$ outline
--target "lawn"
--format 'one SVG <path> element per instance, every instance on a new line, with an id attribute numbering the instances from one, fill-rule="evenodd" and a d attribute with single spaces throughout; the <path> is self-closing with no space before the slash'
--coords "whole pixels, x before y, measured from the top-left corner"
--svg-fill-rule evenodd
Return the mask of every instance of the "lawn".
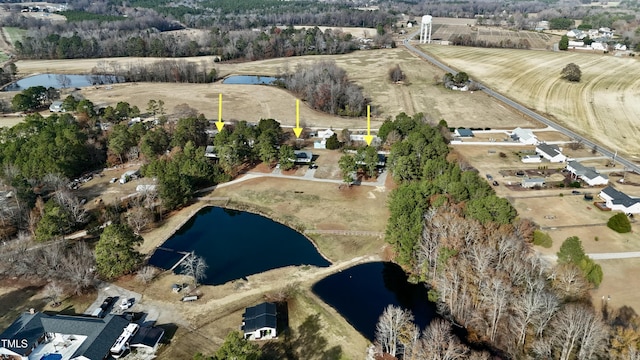
<path id="1" fill-rule="evenodd" d="M 637 155 L 640 151 L 640 144 L 636 141 L 640 134 L 640 78 L 627 75 L 640 72 L 640 62 L 631 57 L 624 57 L 582 52 L 560 52 L 460 47 L 456 46 L 424 45 L 421 48 L 457 70 L 466 72 L 474 79 L 577 132 L 613 150 L 640 160 Z M 560 72 L 569 63 L 576 63 L 582 71 L 582 80 L 578 83 L 572 83 L 561 79 Z"/>

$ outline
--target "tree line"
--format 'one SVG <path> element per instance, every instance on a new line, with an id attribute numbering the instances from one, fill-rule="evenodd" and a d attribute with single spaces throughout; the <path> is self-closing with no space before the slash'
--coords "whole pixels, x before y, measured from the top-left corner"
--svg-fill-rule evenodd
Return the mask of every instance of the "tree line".
<path id="1" fill-rule="evenodd" d="M 361 116 L 364 112 L 369 101 L 364 95 L 360 87 L 349 81 L 345 70 L 337 66 L 334 61 L 319 61 L 309 65 L 299 65 L 292 71 L 285 69 L 279 76 L 284 87 L 306 101 L 311 108 L 331 114 L 349 116 Z"/>
<path id="2" fill-rule="evenodd" d="M 610 309 L 605 304 L 602 312 L 596 310 L 591 302 L 589 291 L 600 284 L 603 275 L 601 268 L 585 255 L 579 239 L 575 237 L 568 238 L 558 251 L 558 265 L 552 266 L 535 253 L 531 244 L 536 225 L 525 219 L 516 219 L 516 213 L 507 200 L 498 198 L 488 184 L 463 162 L 454 163 L 446 160 L 448 150 L 441 129 L 447 128 L 445 123 L 434 126 L 423 123 L 420 115 L 412 118 L 403 114 L 394 121 L 387 121 L 379 131 L 385 139 L 394 138 L 390 160 L 394 177 L 400 184 L 391 194 L 389 205 L 391 214 L 387 230 L 387 241 L 393 246 L 396 261 L 405 267 L 414 281 L 423 282 L 429 289 L 429 299 L 436 303 L 439 314 L 468 331 L 467 342 L 486 345 L 503 358 L 592 359 L 603 357 L 625 359 L 638 354 L 638 316 L 625 309 Z M 479 353 L 456 340 L 449 325 L 436 320 L 421 334 L 412 323 L 411 314 L 401 309 L 387 309 L 379 321 L 376 345 L 377 351 L 408 359 L 443 358 L 490 358 L 489 353 Z"/>

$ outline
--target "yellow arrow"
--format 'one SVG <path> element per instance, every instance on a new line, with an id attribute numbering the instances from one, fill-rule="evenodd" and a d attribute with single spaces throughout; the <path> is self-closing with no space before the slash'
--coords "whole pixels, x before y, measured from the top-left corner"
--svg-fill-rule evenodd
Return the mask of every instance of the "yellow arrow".
<path id="1" fill-rule="evenodd" d="M 302 129 L 299 125 L 299 99 L 297 99 L 296 102 L 296 126 L 293 130 L 297 138 L 299 138 L 302 132 L 303 128 Z"/>
<path id="2" fill-rule="evenodd" d="M 371 145 L 372 139 L 373 141 L 374 136 L 371 135 L 370 130 L 370 105 L 367 105 L 367 135 L 365 136 L 365 140 L 367 144 L 367 145 Z"/>
<path id="3" fill-rule="evenodd" d="M 216 122 L 216 126 L 218 130 L 218 131 L 222 131 L 224 124 L 224 123 L 222 120 L 222 95 L 220 92 L 219 97 L 218 116 L 218 121 Z"/>

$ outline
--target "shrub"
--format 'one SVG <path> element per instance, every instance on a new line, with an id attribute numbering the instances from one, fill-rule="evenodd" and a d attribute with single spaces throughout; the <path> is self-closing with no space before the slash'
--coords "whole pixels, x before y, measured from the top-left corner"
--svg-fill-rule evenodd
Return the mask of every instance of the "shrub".
<path id="1" fill-rule="evenodd" d="M 533 241 L 534 245 L 536 245 L 541 246 L 545 248 L 549 248 L 551 247 L 553 242 L 551 237 L 546 233 L 539 230 L 535 230 L 534 233 L 533 237 Z"/>
<path id="2" fill-rule="evenodd" d="M 326 144 L 326 148 L 330 150 L 338 149 L 340 148 L 342 144 L 339 141 L 337 137 L 337 134 L 334 133 L 332 136 L 327 139 Z"/>
<path id="3" fill-rule="evenodd" d="M 619 233 L 626 233 L 631 232 L 631 225 L 629 220 L 627 216 L 623 213 L 619 213 L 612 216 L 608 221 L 607 226 L 613 230 Z"/>

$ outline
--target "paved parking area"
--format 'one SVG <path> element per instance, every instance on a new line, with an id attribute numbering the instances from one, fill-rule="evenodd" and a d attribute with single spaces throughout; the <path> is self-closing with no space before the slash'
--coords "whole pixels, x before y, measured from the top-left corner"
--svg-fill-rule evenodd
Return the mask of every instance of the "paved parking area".
<path id="1" fill-rule="evenodd" d="M 126 312 L 144 312 L 145 314 L 141 320 L 145 323 L 154 322 L 157 318 L 157 314 L 155 318 L 153 318 L 153 312 L 148 312 L 139 304 L 142 298 L 141 294 L 131 291 L 109 283 L 103 283 L 98 286 L 98 295 L 96 299 L 87 309 L 84 313 L 86 315 L 92 315 L 95 310 L 100 307 L 104 300 L 108 297 L 113 297 L 115 300 L 109 310 L 109 313 L 120 315 Z M 123 299 L 129 299 L 133 300 L 133 305 L 128 309 L 121 309 L 120 304 Z"/>

